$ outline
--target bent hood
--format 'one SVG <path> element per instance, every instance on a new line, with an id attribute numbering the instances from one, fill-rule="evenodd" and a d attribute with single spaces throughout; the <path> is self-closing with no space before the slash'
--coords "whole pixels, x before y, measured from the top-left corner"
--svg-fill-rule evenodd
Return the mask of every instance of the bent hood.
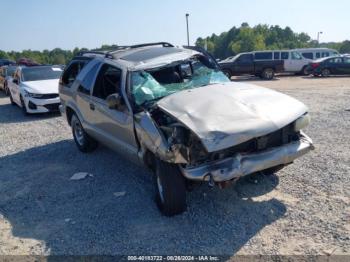
<path id="1" fill-rule="evenodd" d="M 30 81 L 22 82 L 23 86 L 28 92 L 38 94 L 58 94 L 58 91 L 59 79 L 52 79 L 50 80 Z"/>
<path id="2" fill-rule="evenodd" d="M 166 97 L 157 102 L 159 108 L 172 116 L 176 118 L 194 132 L 201 140 L 208 152 L 213 152 L 234 146 L 243 143 L 253 138 L 263 136 L 275 131 L 291 123 L 304 114 L 308 109 L 304 104 L 293 98 L 278 92 L 269 89 L 248 84 L 236 83 L 224 83 L 222 84 L 216 84 L 189 90 L 185 90 Z"/>

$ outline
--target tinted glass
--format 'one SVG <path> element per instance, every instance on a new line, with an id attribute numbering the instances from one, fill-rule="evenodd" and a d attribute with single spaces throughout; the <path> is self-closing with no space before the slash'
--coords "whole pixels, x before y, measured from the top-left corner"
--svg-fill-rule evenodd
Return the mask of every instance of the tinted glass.
<path id="1" fill-rule="evenodd" d="M 323 52 L 322 55 L 322 57 L 328 57 L 329 56 L 329 52 Z"/>
<path id="2" fill-rule="evenodd" d="M 79 86 L 79 91 L 88 94 L 90 94 L 90 91 L 93 85 L 96 78 L 97 72 L 100 66 L 100 63 L 98 63 L 94 65 L 86 75 L 86 76 L 81 83 L 80 88 Z"/>
<path id="3" fill-rule="evenodd" d="M 346 57 L 348 58 L 344 58 L 344 63 L 349 64 L 350 64 L 350 58 Z"/>
<path id="4" fill-rule="evenodd" d="M 86 61 L 76 61 L 69 65 L 69 66 L 65 71 L 62 77 L 62 81 L 65 86 L 70 87 L 73 83 L 80 72 L 86 64 Z"/>
<path id="5" fill-rule="evenodd" d="M 107 64 L 104 64 L 101 68 L 96 80 L 93 92 L 93 96 L 100 98 L 104 100 L 111 94 L 120 93 L 121 75 L 122 71 L 119 69 Z"/>
<path id="6" fill-rule="evenodd" d="M 274 52 L 274 60 L 279 60 L 280 58 L 280 52 Z"/>
<path id="7" fill-rule="evenodd" d="M 239 59 L 240 62 L 252 62 L 252 55 L 250 54 L 244 54 L 240 56 Z"/>
<path id="8" fill-rule="evenodd" d="M 272 60 L 272 52 L 258 52 L 260 53 L 255 53 L 255 59 L 258 60 Z"/>
<path id="9" fill-rule="evenodd" d="M 342 59 L 340 58 L 332 58 L 334 59 L 329 59 L 328 62 L 331 63 L 342 63 Z"/>
<path id="10" fill-rule="evenodd" d="M 281 52 L 281 59 L 284 60 L 288 60 L 289 58 L 289 52 Z"/>
<path id="11" fill-rule="evenodd" d="M 319 52 L 316 53 L 316 58 L 320 58 L 321 56 Z"/>
<path id="12" fill-rule="evenodd" d="M 31 67 L 23 68 L 22 71 L 23 81 L 36 81 L 54 79 L 59 79 L 62 73 L 62 69 L 54 67 L 48 67 L 45 66 L 41 67 Z"/>
<path id="13" fill-rule="evenodd" d="M 302 54 L 305 58 L 312 59 L 313 59 L 313 53 L 309 52 L 311 53 L 302 53 Z"/>

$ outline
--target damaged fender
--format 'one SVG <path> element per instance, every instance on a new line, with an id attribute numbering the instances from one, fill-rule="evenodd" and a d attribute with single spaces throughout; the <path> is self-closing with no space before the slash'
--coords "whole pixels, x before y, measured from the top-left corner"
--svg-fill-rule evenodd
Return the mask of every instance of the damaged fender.
<path id="1" fill-rule="evenodd" d="M 141 112 L 135 116 L 135 127 L 136 133 L 142 149 L 141 156 L 142 159 L 147 149 L 149 150 L 163 161 L 180 164 L 181 163 L 187 163 L 186 157 L 181 153 L 181 145 L 174 145 L 170 146 L 165 137 L 156 124 L 153 120 L 151 116 L 148 112 Z"/>

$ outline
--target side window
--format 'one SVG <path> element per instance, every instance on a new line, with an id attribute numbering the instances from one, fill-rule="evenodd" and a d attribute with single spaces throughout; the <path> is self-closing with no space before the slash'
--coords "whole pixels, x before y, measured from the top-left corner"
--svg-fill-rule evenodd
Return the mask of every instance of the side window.
<path id="1" fill-rule="evenodd" d="M 350 64 L 350 58 L 346 57 L 348 58 L 344 58 L 344 63 L 349 64 Z"/>
<path id="2" fill-rule="evenodd" d="M 322 52 L 322 57 L 328 57 L 329 56 L 329 52 Z"/>
<path id="3" fill-rule="evenodd" d="M 80 87 L 79 85 L 78 91 L 79 91 L 86 94 L 90 94 L 90 90 L 91 90 L 93 85 L 96 78 L 97 73 L 101 63 L 97 63 L 87 72 L 85 77 L 82 81 Z"/>
<path id="4" fill-rule="evenodd" d="M 320 58 L 321 56 L 319 52 L 316 53 L 316 58 Z"/>
<path id="5" fill-rule="evenodd" d="M 297 52 L 291 52 L 291 58 L 294 60 L 301 60 L 302 58 L 302 56 Z"/>
<path id="6" fill-rule="evenodd" d="M 289 58 L 289 52 L 281 52 L 281 59 L 284 60 L 288 60 Z"/>
<path id="7" fill-rule="evenodd" d="M 307 58 L 308 59 L 313 59 L 313 53 L 311 52 L 305 53 L 307 52 L 303 53 L 302 52 L 303 57 Z"/>
<path id="8" fill-rule="evenodd" d="M 97 77 L 94 87 L 93 92 L 93 96 L 100 98 L 104 100 L 110 95 L 116 93 L 120 93 L 121 78 L 122 72 L 121 70 L 117 68 L 107 64 L 104 64 L 101 68 Z"/>
<path id="9" fill-rule="evenodd" d="M 274 60 L 280 60 L 280 52 L 274 52 Z"/>
<path id="10" fill-rule="evenodd" d="M 82 61 L 77 61 L 75 62 L 74 62 L 70 65 L 68 67 L 63 74 L 62 78 L 62 82 L 65 86 L 70 87 L 71 87 L 76 78 L 84 66 L 85 66 L 86 62 Z"/>
<path id="11" fill-rule="evenodd" d="M 272 52 L 257 52 L 259 53 L 255 53 L 255 59 L 258 60 L 272 60 Z"/>
<path id="12" fill-rule="evenodd" d="M 339 63 L 342 63 L 342 59 L 340 58 L 332 58 L 334 59 L 329 59 L 328 62 L 331 63 L 337 63 L 335 64 Z"/>
<path id="13" fill-rule="evenodd" d="M 252 62 L 252 55 L 250 54 L 244 54 L 240 56 L 239 59 L 240 62 Z"/>

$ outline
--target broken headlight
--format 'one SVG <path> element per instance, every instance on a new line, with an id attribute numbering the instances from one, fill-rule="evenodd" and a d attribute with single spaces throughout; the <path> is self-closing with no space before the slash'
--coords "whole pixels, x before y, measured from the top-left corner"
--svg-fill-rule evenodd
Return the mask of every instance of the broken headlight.
<path id="1" fill-rule="evenodd" d="M 294 124 L 294 131 L 298 132 L 299 131 L 303 129 L 304 128 L 309 125 L 310 121 L 310 115 L 307 113 L 305 114 L 296 120 Z"/>

